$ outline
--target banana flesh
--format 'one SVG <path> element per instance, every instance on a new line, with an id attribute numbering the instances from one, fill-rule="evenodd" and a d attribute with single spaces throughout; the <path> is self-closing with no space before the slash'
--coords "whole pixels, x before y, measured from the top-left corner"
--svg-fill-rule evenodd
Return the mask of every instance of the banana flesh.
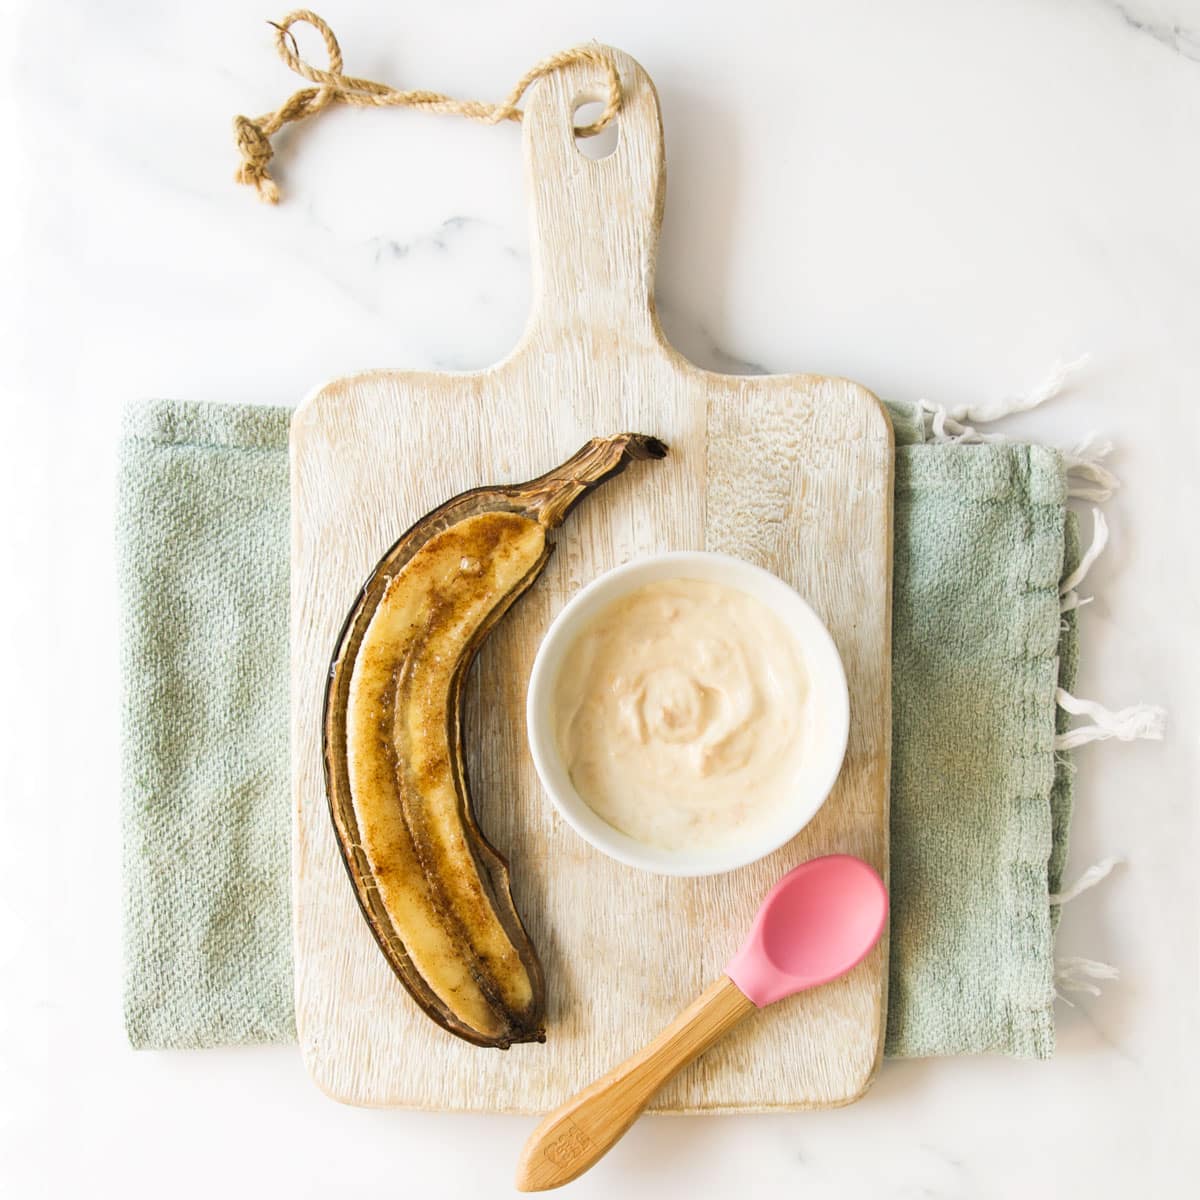
<path id="1" fill-rule="evenodd" d="M 540 574 L 553 548 L 546 535 L 589 490 L 620 472 L 633 459 L 662 457 L 666 448 L 654 438 L 628 434 L 589 442 L 565 464 L 528 484 L 465 492 L 430 513 L 405 534 L 378 565 L 349 616 L 332 663 L 325 715 L 325 775 L 335 830 L 360 906 L 388 962 L 424 1010 L 447 1030 L 477 1044 L 505 1048 L 515 1042 L 544 1040 L 544 983 L 540 964 L 511 898 L 507 863 L 483 837 L 472 814 L 462 750 L 461 687 L 479 646 L 504 613 Z"/>

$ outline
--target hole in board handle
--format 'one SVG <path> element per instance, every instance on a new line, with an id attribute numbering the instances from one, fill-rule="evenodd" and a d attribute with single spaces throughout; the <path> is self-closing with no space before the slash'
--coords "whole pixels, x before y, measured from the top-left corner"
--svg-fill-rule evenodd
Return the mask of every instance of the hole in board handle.
<path id="1" fill-rule="evenodd" d="M 575 136 L 576 149 L 587 159 L 598 160 L 608 157 L 615 152 L 618 140 L 618 127 L 620 119 L 619 113 L 605 128 L 595 135 L 585 137 Z M 585 127 L 598 120 L 605 108 L 604 100 L 581 99 L 575 103 L 572 115 L 573 128 Z"/>

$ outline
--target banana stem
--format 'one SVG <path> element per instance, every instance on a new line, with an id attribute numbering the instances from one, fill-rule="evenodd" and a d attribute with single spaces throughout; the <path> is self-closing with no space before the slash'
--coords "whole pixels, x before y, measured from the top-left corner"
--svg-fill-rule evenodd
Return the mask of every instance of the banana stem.
<path id="1" fill-rule="evenodd" d="M 667 446 L 656 437 L 632 433 L 623 433 L 612 437 L 592 439 L 563 464 L 546 474 L 515 489 L 526 503 L 530 515 L 548 529 L 557 528 L 584 495 L 621 472 L 633 461 L 661 459 L 669 452 Z"/>

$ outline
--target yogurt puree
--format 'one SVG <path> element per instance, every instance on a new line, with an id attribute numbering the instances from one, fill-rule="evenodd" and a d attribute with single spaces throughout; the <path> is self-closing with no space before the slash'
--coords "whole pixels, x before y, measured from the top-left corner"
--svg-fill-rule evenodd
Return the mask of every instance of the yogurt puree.
<path id="1" fill-rule="evenodd" d="M 748 593 L 712 581 L 680 578 L 649 583 L 613 602 L 588 625 L 568 649 L 556 682 L 556 739 L 562 760 L 581 799 L 613 827 L 642 843 L 669 850 L 690 850 L 730 844 L 756 831 L 786 804 L 800 774 L 810 731 L 807 674 L 794 638 L 770 609 Z"/>

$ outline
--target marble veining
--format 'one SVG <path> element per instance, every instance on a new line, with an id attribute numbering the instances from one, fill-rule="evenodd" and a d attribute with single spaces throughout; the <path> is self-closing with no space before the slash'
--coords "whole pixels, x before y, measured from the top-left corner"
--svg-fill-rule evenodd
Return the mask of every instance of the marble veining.
<path id="1" fill-rule="evenodd" d="M 1174 52 L 1188 59 L 1200 62 L 1200 12 L 1195 4 L 1172 0 L 1106 0 L 1129 27 L 1152 38 Z"/>

